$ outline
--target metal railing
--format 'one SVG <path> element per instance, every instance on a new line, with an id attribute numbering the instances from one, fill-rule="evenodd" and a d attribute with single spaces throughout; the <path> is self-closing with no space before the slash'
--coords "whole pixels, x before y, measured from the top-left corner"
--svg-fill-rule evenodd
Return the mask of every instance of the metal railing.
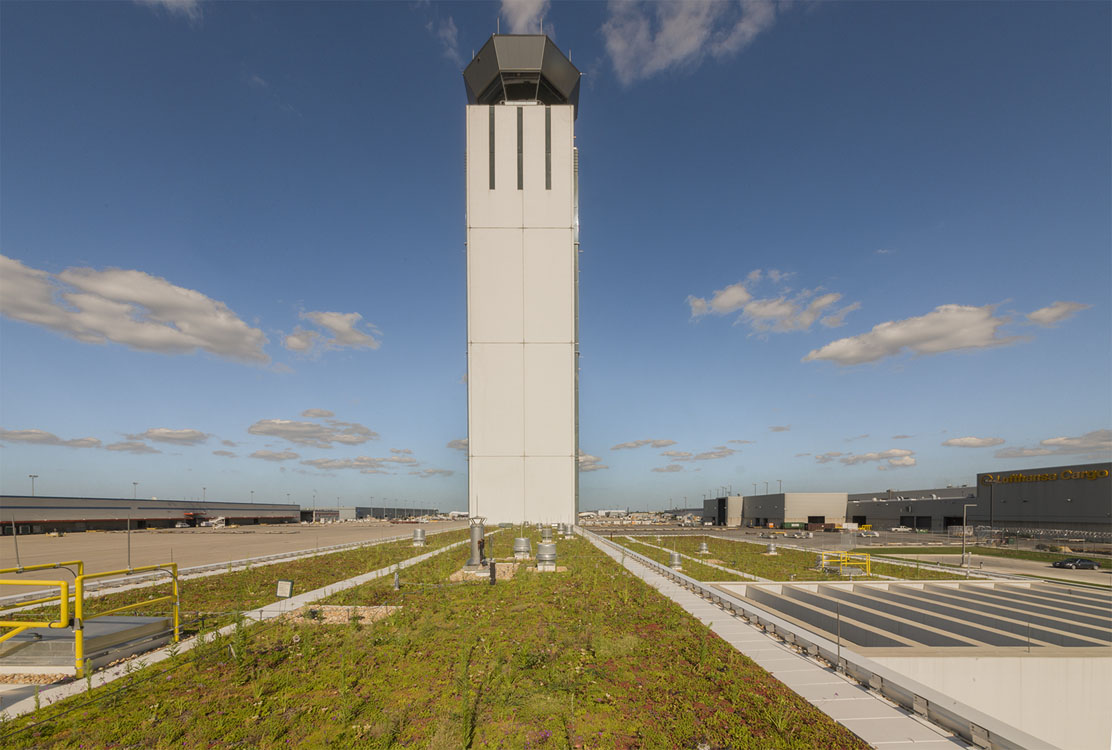
<path id="1" fill-rule="evenodd" d="M 147 607 L 164 602 L 170 602 L 172 609 L 173 637 L 174 642 L 180 641 L 180 592 L 176 562 L 167 564 L 143 566 L 133 568 L 81 575 L 75 580 L 75 596 L 74 631 L 75 635 L 74 656 L 77 677 L 83 677 L 85 668 L 84 637 L 85 625 L 89 620 Z M 86 581 L 113 576 L 134 574 L 144 572 L 166 573 L 171 577 L 171 593 L 166 595 L 118 607 L 86 616 L 84 612 L 84 597 Z"/>
<path id="2" fill-rule="evenodd" d="M 0 577 L 0 585 L 58 587 L 58 593 L 23 602 L 23 606 L 59 604 L 59 617 L 54 620 L 0 620 L 0 628 L 7 629 L 0 637 L 0 643 L 32 628 L 74 629 L 74 663 L 77 677 L 83 677 L 86 666 L 85 645 L 85 625 L 90 620 L 143 608 L 165 602 L 171 602 L 174 642 L 180 641 L 180 592 L 177 565 L 172 563 L 85 574 L 83 561 L 68 561 L 20 567 L 0 569 L 0 575 L 61 568 L 73 573 L 72 594 L 70 581 L 34 579 L 29 581 Z M 149 572 L 170 575 L 171 593 L 89 615 L 85 614 L 86 582 L 107 577 Z M 73 617 L 69 616 L 71 597 L 73 601 Z"/>
<path id="3" fill-rule="evenodd" d="M 42 580 L 42 579 L 27 581 L 12 579 L 0 579 L 0 585 L 29 586 L 57 586 L 59 590 L 57 595 L 53 594 L 31 600 L 26 604 L 30 605 L 58 603 L 60 607 L 59 618 L 55 620 L 37 621 L 15 620 L 0 620 L 0 628 L 8 629 L 0 637 L 1 643 L 29 629 L 36 628 L 49 628 L 58 629 L 70 627 L 69 615 L 70 585 L 69 581 Z M 0 575 L 13 574 L 19 575 L 25 572 L 53 569 L 65 569 L 76 577 L 84 573 L 83 561 L 66 561 L 61 562 L 0 569 Z M 70 566 L 76 566 L 77 572 L 72 571 Z"/>
<path id="4" fill-rule="evenodd" d="M 869 553 L 855 553 L 844 551 L 822 551 L 820 555 L 819 566 L 822 570 L 837 568 L 840 574 L 844 576 L 846 567 L 862 569 L 866 575 L 871 575 L 871 562 Z"/>

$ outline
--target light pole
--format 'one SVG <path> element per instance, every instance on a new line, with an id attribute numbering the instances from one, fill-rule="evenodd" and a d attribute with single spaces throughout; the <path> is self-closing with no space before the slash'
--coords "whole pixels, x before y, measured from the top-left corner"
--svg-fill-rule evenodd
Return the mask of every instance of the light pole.
<path id="1" fill-rule="evenodd" d="M 778 479 L 778 491 L 781 495 L 782 493 L 782 480 Z"/>
<path id="2" fill-rule="evenodd" d="M 753 483 L 754 491 L 754 495 L 758 494 L 757 493 L 757 483 L 755 482 Z"/>
<path id="3" fill-rule="evenodd" d="M 137 488 L 138 482 L 136 481 L 132 481 L 133 487 L 133 499 L 134 501 L 137 497 Z"/>
<path id="4" fill-rule="evenodd" d="M 769 482 L 767 481 L 765 481 L 765 493 L 767 496 L 769 487 Z"/>
<path id="5" fill-rule="evenodd" d="M 253 505 L 254 501 L 254 495 L 255 491 L 251 489 L 250 494 L 250 501 Z"/>
<path id="6" fill-rule="evenodd" d="M 203 493 L 203 501 L 207 501 L 207 487 L 202 487 Z"/>
<path id="7" fill-rule="evenodd" d="M 967 578 L 968 576 L 968 564 L 966 556 L 967 521 L 967 509 L 970 507 L 975 507 L 978 505 L 974 503 L 975 504 L 963 504 L 962 544 L 962 566 L 966 568 Z"/>
<path id="8" fill-rule="evenodd" d="M 34 497 L 35 495 L 35 480 L 40 475 L 34 474 L 29 474 L 28 476 L 31 480 L 31 496 Z"/>

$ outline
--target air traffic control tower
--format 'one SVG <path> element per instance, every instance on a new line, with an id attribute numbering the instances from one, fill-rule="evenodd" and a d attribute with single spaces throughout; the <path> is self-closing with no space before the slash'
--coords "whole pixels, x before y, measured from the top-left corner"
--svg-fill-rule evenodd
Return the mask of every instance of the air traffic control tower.
<path id="1" fill-rule="evenodd" d="M 468 100 L 466 119 L 466 167 L 469 513 L 492 522 L 575 523 L 578 509 L 578 159 L 574 141 L 580 73 L 546 35 L 498 35 L 492 36 L 463 71 Z"/>

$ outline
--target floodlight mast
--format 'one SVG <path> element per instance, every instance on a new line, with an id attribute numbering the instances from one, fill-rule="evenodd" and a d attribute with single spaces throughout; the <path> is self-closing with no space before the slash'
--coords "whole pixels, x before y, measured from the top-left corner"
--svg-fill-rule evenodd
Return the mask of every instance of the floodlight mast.
<path id="1" fill-rule="evenodd" d="M 489 518 L 492 523 L 576 523 L 578 507 L 578 156 L 574 141 L 574 124 L 578 110 L 580 73 L 546 35 L 494 35 L 487 41 L 462 73 L 467 95 L 466 180 L 468 379 L 468 477 L 469 515 Z"/>

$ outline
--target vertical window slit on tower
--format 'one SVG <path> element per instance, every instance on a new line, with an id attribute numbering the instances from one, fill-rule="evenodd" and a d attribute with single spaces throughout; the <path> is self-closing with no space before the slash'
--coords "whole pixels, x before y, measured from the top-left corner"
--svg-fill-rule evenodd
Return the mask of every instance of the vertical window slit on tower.
<path id="1" fill-rule="evenodd" d="M 517 108 L 517 190 L 523 190 L 523 108 L 519 106 Z"/>
<path id="2" fill-rule="evenodd" d="M 494 106 L 489 106 L 489 189 L 495 189 L 495 111 Z"/>
<path id="3" fill-rule="evenodd" d="M 551 180 L 551 157 L 552 147 L 551 143 L 552 139 L 551 132 L 551 108 L 546 106 L 545 111 L 545 189 L 550 191 L 552 187 Z"/>

